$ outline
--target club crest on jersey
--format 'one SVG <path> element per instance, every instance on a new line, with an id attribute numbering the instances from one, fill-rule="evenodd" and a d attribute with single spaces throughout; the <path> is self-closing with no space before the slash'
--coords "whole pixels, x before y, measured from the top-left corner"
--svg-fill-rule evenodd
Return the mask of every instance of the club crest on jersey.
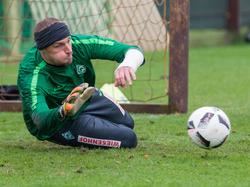
<path id="1" fill-rule="evenodd" d="M 62 133 L 62 136 L 67 140 L 71 140 L 75 139 L 75 138 L 71 132 L 69 131 Z"/>
<path id="2" fill-rule="evenodd" d="M 84 74 L 86 71 L 86 67 L 83 65 L 76 65 L 76 70 L 78 75 Z"/>

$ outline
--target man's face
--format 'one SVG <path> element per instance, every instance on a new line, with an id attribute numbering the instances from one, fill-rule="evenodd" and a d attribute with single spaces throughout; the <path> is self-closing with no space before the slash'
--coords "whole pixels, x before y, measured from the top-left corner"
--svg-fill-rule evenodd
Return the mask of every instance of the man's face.
<path id="1" fill-rule="evenodd" d="M 68 65 L 72 63 L 72 47 L 70 39 L 70 37 L 68 37 L 54 43 L 40 52 L 44 60 L 49 64 L 57 66 L 64 66 Z"/>

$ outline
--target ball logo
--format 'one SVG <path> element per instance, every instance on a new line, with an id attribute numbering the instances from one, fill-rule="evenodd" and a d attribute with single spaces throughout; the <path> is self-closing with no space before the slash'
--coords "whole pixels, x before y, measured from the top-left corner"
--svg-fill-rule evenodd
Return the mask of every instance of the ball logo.
<path id="1" fill-rule="evenodd" d="M 188 124 L 188 129 L 194 129 L 195 127 L 193 121 L 189 121 Z"/>
<path id="2" fill-rule="evenodd" d="M 214 115 L 214 113 L 206 113 L 201 119 L 199 124 L 198 127 L 199 128 L 205 128 L 211 119 Z"/>

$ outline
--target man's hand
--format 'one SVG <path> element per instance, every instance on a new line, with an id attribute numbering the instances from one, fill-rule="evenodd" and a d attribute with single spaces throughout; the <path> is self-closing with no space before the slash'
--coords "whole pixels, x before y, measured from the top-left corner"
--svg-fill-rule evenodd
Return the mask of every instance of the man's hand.
<path id="1" fill-rule="evenodd" d="M 93 87 L 88 87 L 88 83 L 83 83 L 72 90 L 71 92 L 65 100 L 60 110 L 60 113 L 62 117 L 69 116 L 73 116 L 78 112 L 81 107 L 92 95 L 95 91 L 95 88 Z"/>
<path id="2" fill-rule="evenodd" d="M 114 85 L 117 87 L 121 86 L 122 87 L 126 87 L 128 85 L 132 85 L 132 81 L 135 80 L 136 80 L 136 76 L 134 70 L 130 67 L 126 66 L 122 66 L 117 69 L 116 68 L 115 75 L 115 81 Z"/>

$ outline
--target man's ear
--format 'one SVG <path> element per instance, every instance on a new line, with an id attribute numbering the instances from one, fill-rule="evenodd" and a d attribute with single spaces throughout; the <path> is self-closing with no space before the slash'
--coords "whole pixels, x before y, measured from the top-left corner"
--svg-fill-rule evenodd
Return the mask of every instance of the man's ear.
<path id="1" fill-rule="evenodd" d="M 44 50 L 40 50 L 40 53 L 42 57 L 46 62 L 47 60 L 46 51 Z"/>

